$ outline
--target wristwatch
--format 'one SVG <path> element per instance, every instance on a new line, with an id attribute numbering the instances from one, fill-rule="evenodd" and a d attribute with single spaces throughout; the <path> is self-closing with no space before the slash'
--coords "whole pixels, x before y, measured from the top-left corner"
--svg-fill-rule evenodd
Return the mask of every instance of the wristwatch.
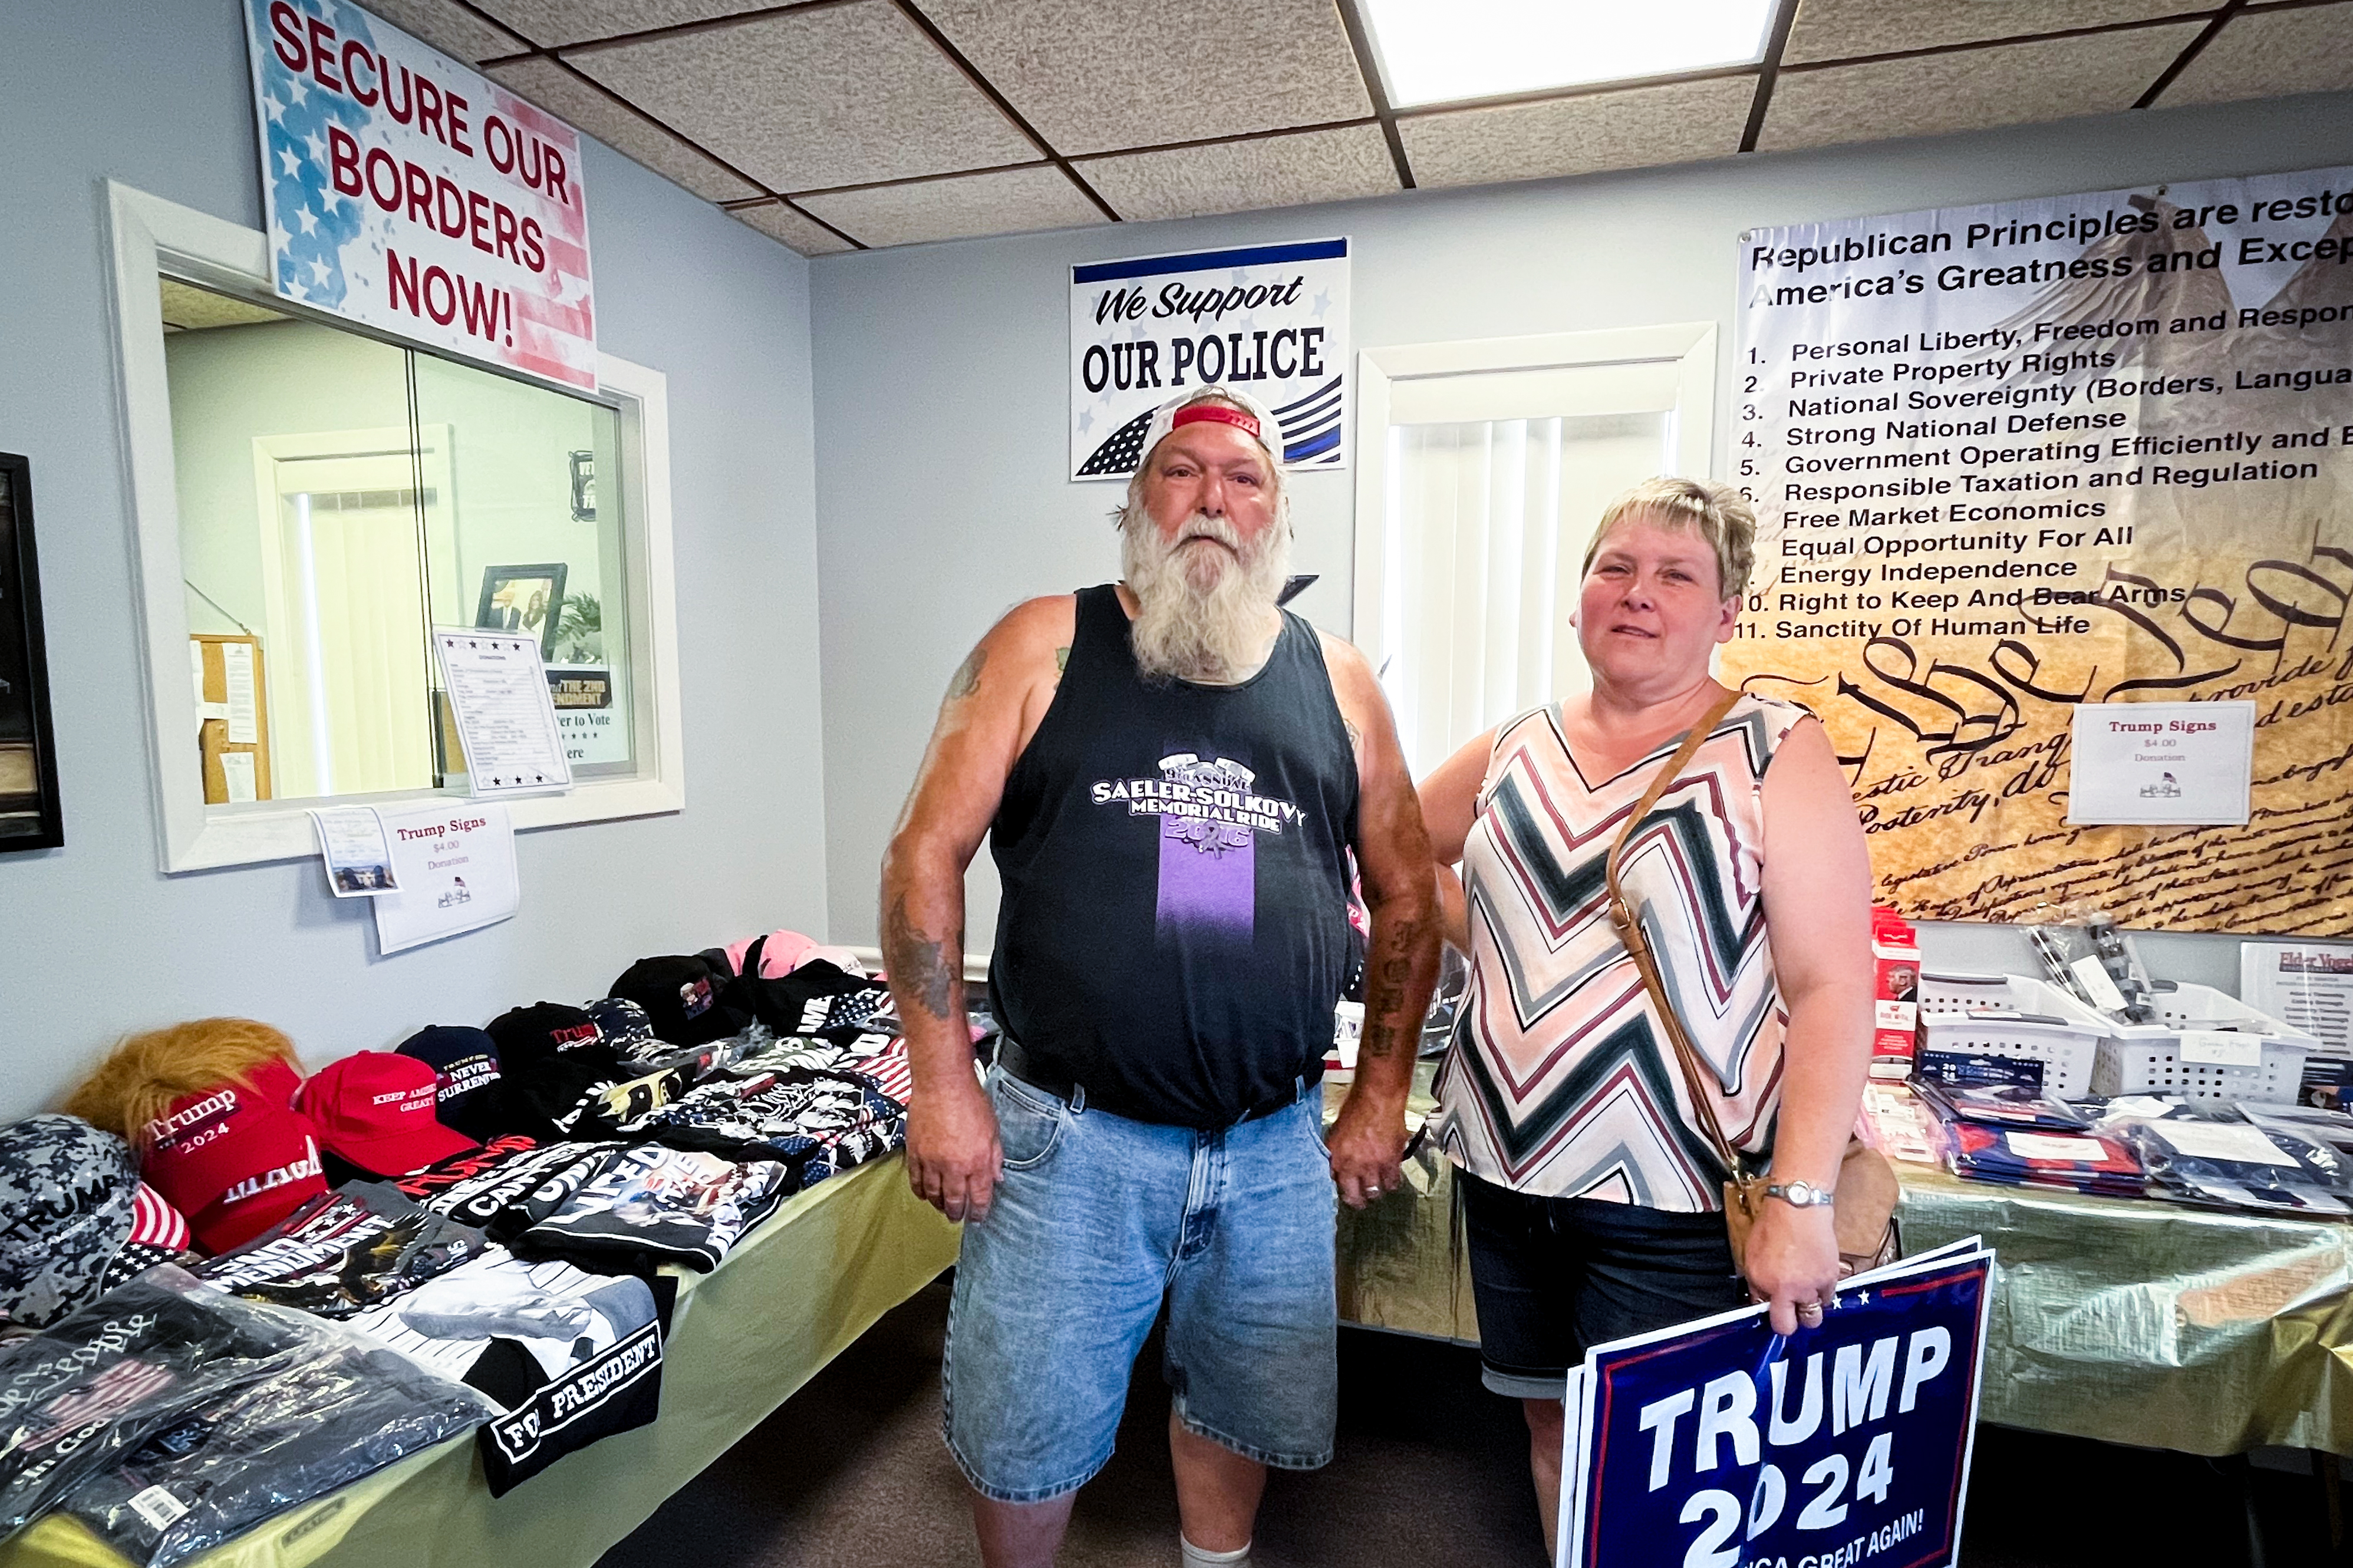
<path id="1" fill-rule="evenodd" d="M 1797 1208 L 1829 1207 L 1832 1205 L 1834 1199 L 1833 1192 L 1801 1180 L 1797 1180 L 1785 1184 L 1770 1184 L 1764 1189 L 1767 1196 L 1779 1199 Z"/>

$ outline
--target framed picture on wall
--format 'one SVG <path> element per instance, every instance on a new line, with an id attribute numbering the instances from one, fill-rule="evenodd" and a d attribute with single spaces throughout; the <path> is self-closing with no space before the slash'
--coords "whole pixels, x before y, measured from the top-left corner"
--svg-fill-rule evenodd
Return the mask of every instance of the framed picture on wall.
<path id="1" fill-rule="evenodd" d="M 568 565 L 563 563 L 490 566 L 485 570 L 475 626 L 485 628 L 538 633 L 543 659 L 552 660 Z"/>
<path id="2" fill-rule="evenodd" d="M 64 841 L 51 717 L 33 521 L 28 458 L 0 452 L 0 852 L 58 847 Z"/>
<path id="3" fill-rule="evenodd" d="M 595 476 L 595 454 L 593 450 L 574 450 L 569 453 L 571 514 L 575 521 L 594 522 L 596 519 Z"/>

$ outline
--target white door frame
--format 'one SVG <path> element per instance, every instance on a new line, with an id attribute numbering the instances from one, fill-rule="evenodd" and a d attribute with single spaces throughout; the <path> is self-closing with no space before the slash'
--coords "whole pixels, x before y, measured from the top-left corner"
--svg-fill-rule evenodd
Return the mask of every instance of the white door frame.
<path id="1" fill-rule="evenodd" d="M 1715 420 L 1717 327 L 1713 321 L 1363 349 L 1359 352 L 1356 404 L 1353 640 L 1377 670 L 1388 658 L 1381 603 L 1386 563 L 1388 439 L 1394 382 L 1504 371 L 1665 363 L 1677 372 L 1673 435 L 1675 473 L 1689 477 L 1705 476 L 1711 467 Z"/>

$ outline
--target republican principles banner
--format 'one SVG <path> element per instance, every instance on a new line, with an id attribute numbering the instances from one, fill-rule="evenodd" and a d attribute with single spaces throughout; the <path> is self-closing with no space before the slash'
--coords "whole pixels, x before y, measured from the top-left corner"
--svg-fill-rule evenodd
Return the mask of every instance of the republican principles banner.
<path id="1" fill-rule="evenodd" d="M 579 136 L 573 129 L 491 81 L 344 0 L 244 0 L 274 283 L 278 295 L 432 348 L 590 391 L 596 386 L 596 357 L 586 203 Z"/>
<path id="2" fill-rule="evenodd" d="M 2353 169 L 2328 169 L 1764 229 L 1743 237 L 1730 468 L 1760 511 L 1757 570 L 1725 665 L 1726 678 L 1820 713 L 1852 776 L 1882 896 L 1914 918 L 2015 920 L 2042 903 L 2095 899 L 2125 924 L 2152 928 L 2317 935 L 2353 932 Z M 2251 819 L 2245 826 L 2074 826 L 2066 822 L 2074 705 L 2134 700 L 2253 702 L 2256 708 Z"/>
<path id="3" fill-rule="evenodd" d="M 1124 479 L 1134 471 L 1154 409 L 1187 389 L 1220 383 L 1246 392 L 1271 411 L 1281 427 L 1269 442 L 1287 467 L 1345 468 L 1349 421 L 1348 240 L 1335 239 L 1074 265 L 1071 290 L 1071 458 L 1073 479 Z"/>

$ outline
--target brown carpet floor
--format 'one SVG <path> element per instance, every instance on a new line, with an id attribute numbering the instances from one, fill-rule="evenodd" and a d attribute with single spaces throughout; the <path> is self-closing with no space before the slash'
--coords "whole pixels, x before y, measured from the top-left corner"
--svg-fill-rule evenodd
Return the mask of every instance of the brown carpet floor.
<path id="1" fill-rule="evenodd" d="M 977 1564 L 960 1477 L 939 1442 L 939 1369 L 948 1296 L 942 1280 L 893 1312 L 605 1557 L 599 1568 L 960 1568 Z M 1341 1338 L 1342 1406 L 1335 1462 L 1320 1473 L 1271 1477 L 1253 1558 L 1261 1568 L 1541 1568 L 1542 1555 L 1518 1408 L 1480 1386 L 1475 1353 L 1461 1347 L 1348 1329 Z M 2353 1554 L 2329 1545 L 2324 1496 L 2315 1480 L 2242 1465 L 1985 1427 L 1978 1444 L 1964 1559 L 1966 1568 L 2168 1567 L 2173 1564 L 2310 1568 L 2353 1563 Z M 1155 1340 L 1140 1359 L 1115 1458 L 1079 1496 L 1061 1568 L 1172 1568 L 1177 1560 L 1176 1514 L 1165 1441 L 1167 1405 Z M 2249 1499 L 2260 1521 L 2261 1557 L 2249 1551 Z"/>

